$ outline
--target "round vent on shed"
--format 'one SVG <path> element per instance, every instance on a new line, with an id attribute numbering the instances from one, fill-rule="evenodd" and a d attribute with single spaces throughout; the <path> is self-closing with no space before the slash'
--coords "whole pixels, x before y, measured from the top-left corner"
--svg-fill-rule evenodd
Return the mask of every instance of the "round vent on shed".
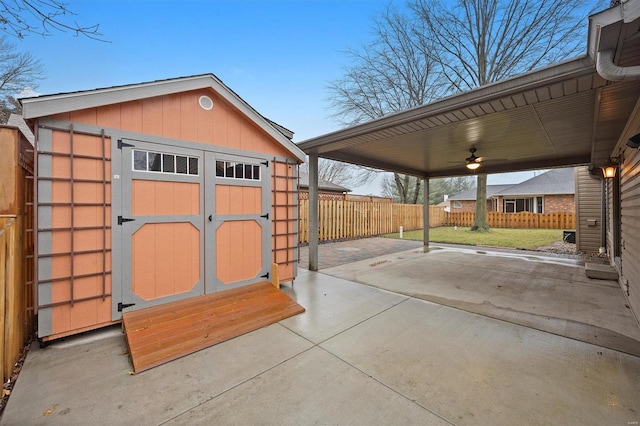
<path id="1" fill-rule="evenodd" d="M 199 105 L 205 110 L 211 110 L 213 107 L 213 102 L 211 98 L 207 96 L 201 96 L 199 99 Z"/>

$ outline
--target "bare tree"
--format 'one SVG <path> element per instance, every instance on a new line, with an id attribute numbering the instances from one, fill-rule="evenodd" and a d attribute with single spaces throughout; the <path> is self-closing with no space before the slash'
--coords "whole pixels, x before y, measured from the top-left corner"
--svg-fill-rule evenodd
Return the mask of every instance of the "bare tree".
<path id="1" fill-rule="evenodd" d="M 380 171 L 366 168 L 356 167 L 347 163 L 335 161 L 327 159 L 318 158 L 318 177 L 323 180 L 339 185 L 348 187 L 351 186 L 359 186 L 364 184 L 370 179 L 372 174 Z M 308 161 L 300 167 L 301 171 L 308 173 Z"/>
<path id="2" fill-rule="evenodd" d="M 22 115 L 22 106 L 13 96 L 9 96 L 4 99 L 0 98 L 0 124 L 6 124 L 8 121 L 11 114 L 15 114 Z"/>
<path id="3" fill-rule="evenodd" d="M 394 181 L 396 176 L 386 176 L 383 180 L 383 195 L 392 198 L 394 202 L 401 203 L 417 204 L 423 203 L 422 180 L 403 180 L 399 182 Z M 429 205 L 435 205 L 443 201 L 445 195 L 453 195 L 474 187 L 475 185 L 475 179 L 470 176 L 456 176 L 458 177 L 430 179 L 429 184 Z M 415 194 L 416 199 L 409 199 L 403 198 L 404 191 L 398 191 L 398 186 L 413 185 L 415 182 L 420 184 L 417 193 L 411 186 L 408 193 Z"/>
<path id="4" fill-rule="evenodd" d="M 44 71 L 42 63 L 28 52 L 18 52 L 15 45 L 8 42 L 5 37 L 0 37 L 0 123 L 5 124 L 11 112 L 20 112 L 15 97 L 23 90 L 28 87 L 36 87 L 38 81 L 42 78 Z"/>
<path id="5" fill-rule="evenodd" d="M 352 49 L 345 52 L 353 64 L 345 68 L 344 77 L 329 83 L 331 115 L 345 125 L 354 125 L 423 104 L 441 97 L 446 93 L 447 82 L 438 72 L 438 65 L 430 53 L 434 46 L 428 38 L 417 36 L 425 31 L 424 23 L 389 6 L 373 23 L 373 39 L 370 43 L 361 45 L 358 49 Z M 421 182 L 415 177 L 396 173 L 393 178 L 394 191 L 401 202 L 418 202 L 421 191 Z"/>
<path id="6" fill-rule="evenodd" d="M 422 180 L 409 175 L 394 173 L 393 175 L 384 177 L 382 184 L 383 196 L 390 197 L 397 203 L 404 204 L 417 204 L 423 202 L 422 184 Z"/>
<path id="7" fill-rule="evenodd" d="M 18 52 L 15 45 L 8 42 L 5 37 L 0 37 L 0 96 L 15 95 L 26 87 L 33 87 L 40 78 L 41 80 L 44 69 L 41 62 L 30 53 L 26 52 Z"/>
<path id="8" fill-rule="evenodd" d="M 571 0 L 567 1 L 497 0 L 460 0 L 443 2 L 434 0 L 411 0 L 409 6 L 425 26 L 427 30 L 418 34 L 425 42 L 419 44 L 431 43 L 439 48 L 432 50 L 434 59 L 440 66 L 444 77 L 454 92 L 466 91 L 535 69 L 585 52 L 580 33 L 585 30 L 586 17 L 597 8 L 602 7 L 603 1 Z M 486 198 L 482 193 L 482 188 L 486 188 L 486 174 L 480 173 L 477 178 L 476 222 L 472 230 L 486 230 Z"/>
<path id="9" fill-rule="evenodd" d="M 30 34 L 48 36 L 55 32 L 70 32 L 76 35 L 80 35 L 103 42 L 98 24 L 86 26 L 79 24 L 75 21 L 75 13 L 68 9 L 66 3 L 56 0 L 0 0 L 0 30 L 7 34 L 21 39 Z"/>
<path id="10" fill-rule="evenodd" d="M 438 204 L 443 201 L 445 195 L 454 195 L 475 187 L 476 181 L 472 176 L 457 176 L 457 177 L 433 179 L 430 180 L 429 185 L 429 204 L 434 205 Z"/>

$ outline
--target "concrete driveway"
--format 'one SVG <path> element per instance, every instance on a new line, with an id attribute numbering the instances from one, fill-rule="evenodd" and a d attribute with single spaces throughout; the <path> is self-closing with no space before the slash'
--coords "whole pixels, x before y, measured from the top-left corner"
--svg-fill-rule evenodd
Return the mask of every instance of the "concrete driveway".
<path id="1" fill-rule="evenodd" d="M 586 278 L 584 262 L 576 257 L 546 256 L 539 253 L 440 246 L 435 243 L 427 254 L 422 248 L 384 255 L 374 258 L 322 269 L 323 273 L 413 297 L 561 335 L 634 355 L 640 356 L 640 328 L 629 307 L 617 282 Z"/>
<path id="2" fill-rule="evenodd" d="M 293 287 L 285 284 L 282 288 L 308 310 L 299 315 L 137 375 L 132 375 L 123 336 L 117 327 L 61 341 L 43 349 L 31 349 L 0 424 L 435 424 L 482 425 L 532 424 L 629 425 L 640 421 L 640 357 L 597 345 L 363 284 L 330 275 L 302 270 Z M 372 274 L 358 273 L 358 279 L 369 280 L 378 273 L 394 286 L 408 278 L 405 293 L 413 292 L 419 277 L 429 280 L 424 270 L 412 275 L 390 275 L 394 266 L 399 271 L 412 270 L 412 261 L 446 263 L 442 252 L 419 253 L 416 249 L 392 255 L 396 260 L 381 257 L 367 261 Z M 500 271 L 490 283 L 497 285 L 531 281 L 533 276 L 541 276 L 553 263 L 502 257 Z M 448 269 L 463 270 L 473 265 L 479 254 L 461 254 Z M 453 274 L 449 281 L 453 288 L 469 276 Z M 478 272 L 471 275 L 484 282 L 488 278 Z"/>

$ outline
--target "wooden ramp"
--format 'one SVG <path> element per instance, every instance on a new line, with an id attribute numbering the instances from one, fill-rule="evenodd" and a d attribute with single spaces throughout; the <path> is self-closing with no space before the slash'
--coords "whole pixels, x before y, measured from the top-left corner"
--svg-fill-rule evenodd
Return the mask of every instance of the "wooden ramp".
<path id="1" fill-rule="evenodd" d="M 134 370 L 137 373 L 241 335 L 306 311 L 305 309 L 270 283 L 264 282 L 212 294 L 192 298 L 123 314 L 123 329 L 125 333 Z"/>

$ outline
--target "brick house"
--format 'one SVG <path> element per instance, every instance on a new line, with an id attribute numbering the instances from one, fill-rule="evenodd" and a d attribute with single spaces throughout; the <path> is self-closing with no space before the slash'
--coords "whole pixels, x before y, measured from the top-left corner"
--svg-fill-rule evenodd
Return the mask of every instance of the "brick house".
<path id="1" fill-rule="evenodd" d="M 448 197 L 449 209 L 450 212 L 475 212 L 476 204 L 476 188 L 467 190 L 453 196 Z M 487 185 L 487 212 L 496 211 L 496 203 L 494 202 L 492 197 L 496 194 L 512 186 L 511 184 L 506 184 L 502 185 Z"/>
<path id="2" fill-rule="evenodd" d="M 575 213 L 575 187 L 574 168 L 559 168 L 550 170 L 518 184 L 506 185 L 487 185 L 487 211 L 514 213 L 525 211 L 536 213 L 555 213 L 562 212 Z M 451 212 L 458 212 L 475 211 L 476 195 L 476 189 L 474 188 L 448 198 Z"/>

